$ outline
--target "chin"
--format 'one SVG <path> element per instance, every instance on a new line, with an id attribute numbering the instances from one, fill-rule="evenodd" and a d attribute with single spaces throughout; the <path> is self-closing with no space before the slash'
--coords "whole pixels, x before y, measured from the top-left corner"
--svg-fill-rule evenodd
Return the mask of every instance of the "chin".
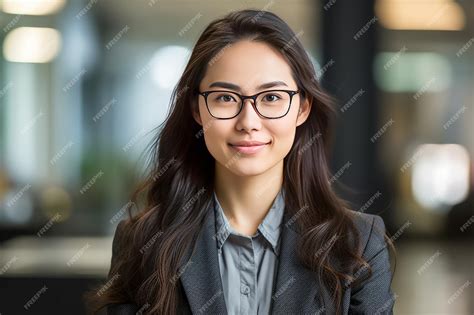
<path id="1" fill-rule="evenodd" d="M 251 162 L 249 162 L 241 161 L 240 163 L 236 163 L 233 165 L 229 166 L 229 171 L 238 176 L 254 176 L 259 175 L 265 172 L 267 169 L 261 165 L 250 166 Z M 243 164 L 248 164 L 246 165 Z"/>

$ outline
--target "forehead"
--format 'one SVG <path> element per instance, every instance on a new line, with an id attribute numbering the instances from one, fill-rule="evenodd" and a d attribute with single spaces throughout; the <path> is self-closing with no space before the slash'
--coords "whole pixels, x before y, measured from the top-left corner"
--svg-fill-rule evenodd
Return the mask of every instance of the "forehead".
<path id="1" fill-rule="evenodd" d="M 202 89 L 208 88 L 210 84 L 216 81 L 223 81 L 232 83 L 240 86 L 243 93 L 255 91 L 255 87 L 264 83 L 275 81 L 283 81 L 291 88 L 297 87 L 293 79 L 291 68 L 280 52 L 269 45 L 265 43 L 243 40 L 228 46 L 218 52 L 208 65 L 206 73 L 200 85 Z"/>

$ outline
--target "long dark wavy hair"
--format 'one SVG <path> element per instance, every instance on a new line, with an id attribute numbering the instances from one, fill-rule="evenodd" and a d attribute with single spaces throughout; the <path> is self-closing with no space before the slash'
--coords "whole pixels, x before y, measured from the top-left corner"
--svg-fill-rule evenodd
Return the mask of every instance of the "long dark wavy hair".
<path id="1" fill-rule="evenodd" d="M 298 253 L 301 263 L 314 272 L 329 290 L 339 314 L 345 284 L 356 285 L 362 278 L 354 279 L 354 271 L 366 268 L 372 273 L 360 250 L 360 238 L 353 219 L 348 213 L 349 204 L 337 196 L 331 184 L 332 175 L 328 163 L 331 138 L 331 127 L 335 111 L 335 99 L 323 91 L 317 78 L 313 64 L 298 38 L 286 23 L 274 13 L 247 9 L 232 12 L 208 25 L 197 41 L 184 71 L 171 97 L 170 110 L 164 123 L 158 127 L 158 132 L 150 147 L 149 174 L 132 194 L 132 200 L 141 210 L 129 214 L 120 237 L 121 251 L 117 253 L 108 275 L 120 274 L 120 280 L 110 282 L 110 287 L 99 295 L 91 294 L 88 302 L 96 312 L 111 303 L 135 303 L 139 305 L 148 304 L 147 312 L 161 314 L 175 314 L 182 298 L 180 281 L 168 281 L 176 275 L 188 249 L 193 246 L 212 200 L 215 161 L 206 148 L 202 127 L 193 118 L 192 111 L 198 111 L 198 88 L 207 68 L 226 47 L 241 40 L 249 40 L 265 43 L 279 50 L 291 67 L 293 77 L 301 91 L 301 100 L 307 99 L 313 104 L 307 120 L 296 128 L 295 140 L 289 153 L 284 159 L 283 187 L 285 191 L 285 207 L 301 234 Z M 146 243 L 151 247 L 145 251 L 141 250 Z M 321 247 L 326 250 L 322 253 L 315 255 Z M 388 237 L 384 236 L 393 250 L 393 246 Z"/>

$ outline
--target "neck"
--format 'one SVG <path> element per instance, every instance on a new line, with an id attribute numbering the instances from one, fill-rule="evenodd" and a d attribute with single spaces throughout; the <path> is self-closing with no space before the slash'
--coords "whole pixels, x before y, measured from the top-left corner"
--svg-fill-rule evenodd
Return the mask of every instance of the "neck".
<path id="1" fill-rule="evenodd" d="M 258 226 L 263 220 L 270 209 L 276 197 L 282 186 L 283 180 L 283 161 L 282 161 L 264 173 L 251 176 L 239 176 L 229 171 L 229 169 L 219 163 L 215 162 L 215 190 L 217 198 L 227 218 L 234 229 L 243 234 L 248 235 L 253 235 L 257 230 Z"/>

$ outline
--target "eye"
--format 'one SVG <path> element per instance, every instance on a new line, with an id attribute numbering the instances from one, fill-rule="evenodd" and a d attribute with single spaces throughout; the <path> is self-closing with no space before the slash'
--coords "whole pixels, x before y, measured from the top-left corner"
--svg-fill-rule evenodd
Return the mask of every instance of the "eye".
<path id="1" fill-rule="evenodd" d="M 279 100 L 281 98 L 278 95 L 274 94 L 268 94 L 264 96 L 264 100 L 267 101 L 269 101 L 270 102 Z M 272 98 L 273 97 L 275 98 Z"/>
<path id="2" fill-rule="evenodd" d="M 229 95 L 224 95 L 220 97 L 222 98 L 221 99 L 225 101 L 229 101 L 234 100 L 233 97 L 232 97 Z"/>
<path id="3" fill-rule="evenodd" d="M 234 97 L 232 95 L 226 94 L 220 94 L 222 95 L 218 95 L 216 98 L 217 101 L 230 102 L 234 102 L 236 101 Z"/>

